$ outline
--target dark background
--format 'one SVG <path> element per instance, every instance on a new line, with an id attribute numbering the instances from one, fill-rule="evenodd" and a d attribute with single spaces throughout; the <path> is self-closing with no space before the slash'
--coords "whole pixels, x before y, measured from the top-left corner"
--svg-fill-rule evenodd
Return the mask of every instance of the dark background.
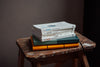
<path id="1" fill-rule="evenodd" d="M 17 67 L 18 47 L 16 45 L 16 39 L 20 38 L 25 37 L 31 36 L 32 32 L 32 30 L 31 29 L 33 24 L 46 23 L 54 22 L 59 21 L 68 21 L 68 22 L 76 24 L 77 27 L 76 30 L 77 31 L 86 36 L 92 40 L 96 42 L 96 29 L 97 29 L 95 17 L 96 17 L 95 14 L 96 13 L 95 10 L 96 10 L 94 6 L 95 6 L 94 1 L 85 0 L 0 0 L 0 67 Z M 96 63 L 96 54 L 97 50 L 95 48 L 91 53 L 87 54 L 89 62 L 91 66 L 96 67 L 94 66 Z M 64 65 L 64 67 L 69 66 L 67 67 L 71 67 L 71 62 L 69 59 Z M 29 62 L 25 60 L 25 67 L 29 67 L 30 66 Z M 45 65 L 42 67 L 51 67 L 55 65 L 53 64 L 51 65 Z"/>
<path id="2" fill-rule="evenodd" d="M 96 48 L 92 51 L 88 53 L 85 54 L 87 55 L 90 66 L 91 67 L 98 67 L 100 58 L 99 59 L 100 54 L 99 56 L 98 52 L 99 54 L 98 50 L 99 52 L 99 47 L 97 43 L 97 36 L 96 38 L 98 32 L 99 34 L 100 31 L 96 31 L 99 30 L 100 27 L 98 26 L 99 25 L 98 21 L 99 23 L 98 19 L 100 14 L 99 12 L 99 8 L 97 4 L 97 2 L 98 1 L 94 0 L 89 1 L 91 0 L 85 0 L 84 3 L 84 19 L 83 30 L 83 34 L 87 37 L 94 41 L 95 43 L 96 41 Z M 98 23 L 98 25 L 96 24 Z"/>

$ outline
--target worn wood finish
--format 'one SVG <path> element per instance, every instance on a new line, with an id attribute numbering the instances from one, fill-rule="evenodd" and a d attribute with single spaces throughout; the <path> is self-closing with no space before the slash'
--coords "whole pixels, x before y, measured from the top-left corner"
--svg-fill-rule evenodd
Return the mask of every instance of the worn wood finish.
<path id="1" fill-rule="evenodd" d="M 73 67 L 78 67 L 78 58 L 74 58 L 74 60 L 73 63 L 74 61 Z"/>
<path id="2" fill-rule="evenodd" d="M 82 51 L 79 55 L 79 59 L 81 63 L 81 66 L 84 67 L 90 67 L 86 56 Z"/>
<path id="3" fill-rule="evenodd" d="M 77 52 L 78 51 L 83 50 L 80 44 L 79 47 L 72 48 L 60 49 L 52 50 L 38 51 L 33 51 L 31 48 L 31 46 L 30 37 L 25 37 L 27 38 L 23 38 L 17 39 L 17 44 L 24 54 L 26 58 L 35 58 L 35 59 L 39 58 L 48 57 L 58 54 L 59 55 L 63 53 L 65 54 L 73 52 Z M 82 43 L 85 50 L 90 49 L 91 49 L 95 48 L 96 44 L 92 41 L 82 35 L 78 33 L 76 33 L 79 38 L 81 43 Z M 86 44 L 89 44 L 89 46 L 84 45 Z"/>
<path id="4" fill-rule="evenodd" d="M 41 67 L 41 64 L 38 62 L 31 62 L 32 67 Z"/>
<path id="5" fill-rule="evenodd" d="M 21 51 L 21 55 L 22 54 L 24 55 L 18 57 L 25 57 L 30 61 L 31 61 L 32 66 L 36 67 L 40 67 L 40 64 L 45 64 L 57 62 L 57 63 L 62 62 L 63 62 L 69 58 L 69 57 L 73 58 L 77 58 L 73 61 L 77 62 L 73 64 L 75 65 L 73 66 L 77 67 L 78 65 L 77 66 L 78 60 L 82 61 L 85 67 L 89 67 L 89 66 L 86 56 L 83 54 L 81 54 L 81 58 L 80 59 L 80 55 L 79 57 L 80 53 L 83 49 L 84 47 L 84 50 L 87 50 L 92 49 L 96 47 L 96 44 L 92 41 L 84 36 L 76 32 L 76 34 L 79 38 L 81 43 L 82 43 L 82 46 L 80 44 L 79 47 L 69 48 L 59 49 L 51 50 L 37 51 L 33 51 L 31 47 L 32 47 L 30 39 L 30 37 L 23 38 L 17 39 L 16 43 L 17 43 L 18 46 Z M 19 63 L 22 63 L 23 65 L 23 60 L 18 60 L 21 61 L 22 61 L 22 62 Z M 55 66 L 60 66 L 61 64 L 60 65 L 58 64 Z M 22 66 L 24 65 L 20 66 L 18 67 L 24 67 Z M 81 47 L 83 46 L 83 48 Z M 77 55 L 79 56 L 76 56 Z"/>
<path id="6" fill-rule="evenodd" d="M 62 64 L 65 62 L 58 62 L 60 63 L 56 63 L 55 67 L 62 67 Z"/>
<path id="7" fill-rule="evenodd" d="M 18 67 L 24 67 L 24 56 L 20 50 L 19 49 L 18 61 Z"/>
<path id="8" fill-rule="evenodd" d="M 54 63 L 65 62 L 66 60 L 74 58 L 74 54 L 72 53 L 68 54 L 58 55 L 50 56 L 52 57 L 40 58 L 36 60 L 36 61 L 41 63 L 42 65 L 47 64 Z"/>
<path id="9" fill-rule="evenodd" d="M 96 43 L 84 36 L 79 33 L 76 32 L 76 34 L 80 40 L 80 42 L 81 42 L 84 49 L 85 50 L 87 50 L 92 49 L 96 47 Z"/>

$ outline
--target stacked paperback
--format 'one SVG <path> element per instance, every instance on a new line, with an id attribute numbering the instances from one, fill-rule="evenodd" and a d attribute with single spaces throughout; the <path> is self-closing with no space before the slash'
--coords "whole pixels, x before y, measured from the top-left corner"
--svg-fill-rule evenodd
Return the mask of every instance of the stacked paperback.
<path id="1" fill-rule="evenodd" d="M 32 47 L 33 50 L 43 50 L 52 49 L 63 48 L 74 47 L 78 47 L 79 45 L 79 38 L 77 36 L 74 31 L 75 31 L 76 26 L 77 25 L 73 24 L 63 21 L 59 22 L 57 22 L 51 23 L 41 24 L 33 25 L 32 28 L 33 33 L 31 37 Z"/>

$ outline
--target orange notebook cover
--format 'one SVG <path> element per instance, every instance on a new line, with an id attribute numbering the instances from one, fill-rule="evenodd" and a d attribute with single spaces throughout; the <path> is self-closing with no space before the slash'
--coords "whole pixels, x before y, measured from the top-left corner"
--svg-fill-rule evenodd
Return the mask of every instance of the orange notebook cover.
<path id="1" fill-rule="evenodd" d="M 62 44 L 56 45 L 58 44 L 50 45 L 46 45 L 38 46 L 34 46 L 34 44 L 31 36 L 32 48 L 34 50 L 41 50 L 54 49 L 63 48 L 74 47 L 78 47 L 79 45 L 79 43 L 74 43 L 66 44 Z"/>

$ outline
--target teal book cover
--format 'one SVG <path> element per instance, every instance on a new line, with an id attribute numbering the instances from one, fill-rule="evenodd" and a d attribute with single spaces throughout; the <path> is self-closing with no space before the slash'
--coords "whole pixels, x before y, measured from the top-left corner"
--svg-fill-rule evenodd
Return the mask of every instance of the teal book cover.
<path id="1" fill-rule="evenodd" d="M 42 42 L 39 40 L 33 35 L 32 34 L 32 38 L 34 45 L 34 46 L 43 45 L 48 45 L 57 44 L 61 44 L 74 43 L 78 43 L 79 42 L 79 38 L 76 36 L 64 38 L 59 39 L 55 40 L 48 41 Z"/>

